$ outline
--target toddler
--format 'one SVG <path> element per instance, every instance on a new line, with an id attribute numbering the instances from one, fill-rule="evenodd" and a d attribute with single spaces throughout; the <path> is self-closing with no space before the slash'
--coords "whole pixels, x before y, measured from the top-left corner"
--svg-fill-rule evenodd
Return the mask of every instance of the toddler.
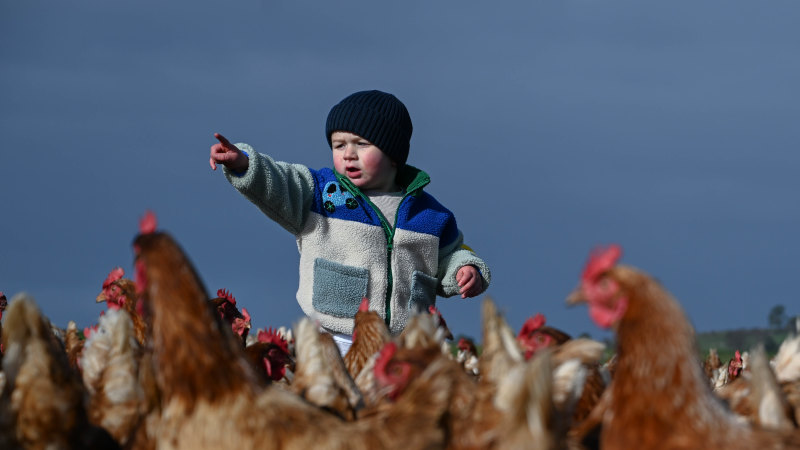
<path id="1" fill-rule="evenodd" d="M 223 172 L 230 183 L 265 214 L 295 236 L 300 254 L 299 286 L 296 297 L 303 311 L 333 335 L 343 355 L 350 344 L 355 315 L 363 297 L 370 298 L 370 308 L 381 315 L 393 335 L 401 332 L 414 310 L 426 311 L 435 302 L 437 294 L 446 297 L 460 294 L 462 298 L 473 297 L 485 291 L 490 281 L 490 272 L 485 262 L 466 246 L 453 214 L 423 189 L 431 180 L 426 173 L 406 163 L 409 152 L 412 124 L 407 108 L 393 94 L 374 90 L 353 93 L 331 108 L 324 131 L 332 152 L 333 168 L 314 170 L 302 165 L 276 161 L 245 144 L 232 144 L 220 134 L 214 134 L 218 142 L 210 148 L 210 166 L 215 170 L 218 163 L 224 166 Z"/>

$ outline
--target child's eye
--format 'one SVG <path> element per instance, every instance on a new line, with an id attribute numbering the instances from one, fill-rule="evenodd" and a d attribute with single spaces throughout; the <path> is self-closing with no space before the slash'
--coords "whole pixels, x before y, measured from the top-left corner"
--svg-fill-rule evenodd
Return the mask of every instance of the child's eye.
<path id="1" fill-rule="evenodd" d="M 365 141 L 362 141 L 358 142 L 358 145 L 361 146 L 369 146 L 370 144 L 370 143 Z"/>

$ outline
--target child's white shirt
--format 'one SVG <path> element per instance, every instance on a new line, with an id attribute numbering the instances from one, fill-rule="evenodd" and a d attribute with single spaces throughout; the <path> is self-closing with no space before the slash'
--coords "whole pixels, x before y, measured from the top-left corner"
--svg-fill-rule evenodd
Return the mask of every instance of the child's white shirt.
<path id="1" fill-rule="evenodd" d="M 403 197 L 403 192 L 383 192 L 369 191 L 365 193 L 373 204 L 379 209 L 391 226 L 394 226 L 397 209 Z"/>

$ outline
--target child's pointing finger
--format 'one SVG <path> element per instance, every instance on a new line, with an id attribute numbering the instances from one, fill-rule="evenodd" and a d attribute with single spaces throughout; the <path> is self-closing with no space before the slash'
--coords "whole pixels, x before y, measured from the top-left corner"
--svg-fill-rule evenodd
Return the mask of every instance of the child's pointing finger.
<path id="1" fill-rule="evenodd" d="M 220 143 L 227 147 L 233 147 L 233 145 L 222 135 L 218 133 L 215 133 L 214 135 L 216 139 L 218 139 Z"/>

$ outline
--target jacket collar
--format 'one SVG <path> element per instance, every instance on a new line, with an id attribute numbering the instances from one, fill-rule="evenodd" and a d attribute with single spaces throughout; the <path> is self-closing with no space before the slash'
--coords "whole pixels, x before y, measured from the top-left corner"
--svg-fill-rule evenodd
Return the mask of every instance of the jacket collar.
<path id="1" fill-rule="evenodd" d="M 406 164 L 398 172 L 396 179 L 397 183 L 404 191 L 405 195 L 413 195 L 430 183 L 430 178 L 428 174 L 420 169 Z"/>

